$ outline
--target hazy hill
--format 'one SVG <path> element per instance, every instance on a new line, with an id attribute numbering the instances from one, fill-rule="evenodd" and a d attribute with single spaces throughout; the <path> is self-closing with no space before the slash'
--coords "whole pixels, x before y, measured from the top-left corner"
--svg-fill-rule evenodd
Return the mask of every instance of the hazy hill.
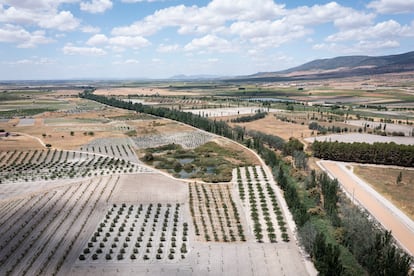
<path id="1" fill-rule="evenodd" d="M 397 72 L 414 71 L 414 51 L 402 54 L 385 56 L 346 56 L 324 59 L 319 59 L 306 63 L 302 65 L 285 70 L 276 72 L 263 72 L 248 76 L 244 79 L 252 79 L 256 80 L 261 79 L 268 79 L 268 78 L 277 80 L 296 79 L 311 79 L 334 78 L 346 77 L 358 75 L 380 74 L 385 73 Z"/>

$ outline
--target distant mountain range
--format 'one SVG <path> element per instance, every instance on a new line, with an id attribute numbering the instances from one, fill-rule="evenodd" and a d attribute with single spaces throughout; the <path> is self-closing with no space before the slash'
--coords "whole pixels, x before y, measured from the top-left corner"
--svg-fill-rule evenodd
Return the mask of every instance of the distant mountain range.
<path id="1" fill-rule="evenodd" d="M 221 76 L 215 75 L 189 75 L 179 74 L 181 75 L 176 75 L 169 78 L 171 80 L 203 80 L 216 79 L 221 78 Z"/>
<path id="2" fill-rule="evenodd" d="M 276 72 L 262 72 L 247 76 L 236 78 L 240 80 L 265 81 L 274 81 L 315 79 L 338 78 L 362 75 L 366 75 L 414 71 L 414 51 L 406 53 L 395 55 L 372 57 L 374 56 L 346 56 L 324 59 L 318 59 L 290 69 Z"/>

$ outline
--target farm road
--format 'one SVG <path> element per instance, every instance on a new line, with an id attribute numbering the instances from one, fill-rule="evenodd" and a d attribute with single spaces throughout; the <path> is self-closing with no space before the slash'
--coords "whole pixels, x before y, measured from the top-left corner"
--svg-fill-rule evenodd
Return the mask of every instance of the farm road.
<path id="1" fill-rule="evenodd" d="M 405 215 L 396 207 L 377 192 L 365 182 L 352 173 L 352 171 L 346 168 L 346 163 L 330 161 L 319 161 L 318 164 L 323 170 L 327 171 L 330 176 L 338 179 L 338 181 L 351 199 L 355 199 L 362 206 L 383 225 L 386 229 L 391 230 L 394 237 L 406 250 L 410 254 L 414 257 L 414 222 Z"/>
<path id="2" fill-rule="evenodd" d="M 42 146 L 46 148 L 46 144 L 39 138 L 29 134 L 20 132 L 13 132 L 13 133 L 24 136 L 37 140 Z"/>

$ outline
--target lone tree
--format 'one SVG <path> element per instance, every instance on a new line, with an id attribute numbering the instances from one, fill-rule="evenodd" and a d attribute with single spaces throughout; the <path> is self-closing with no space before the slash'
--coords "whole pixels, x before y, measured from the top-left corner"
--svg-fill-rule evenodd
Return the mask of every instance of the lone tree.
<path id="1" fill-rule="evenodd" d="M 396 182 L 398 184 L 400 184 L 402 181 L 402 171 L 400 171 L 397 177 Z"/>

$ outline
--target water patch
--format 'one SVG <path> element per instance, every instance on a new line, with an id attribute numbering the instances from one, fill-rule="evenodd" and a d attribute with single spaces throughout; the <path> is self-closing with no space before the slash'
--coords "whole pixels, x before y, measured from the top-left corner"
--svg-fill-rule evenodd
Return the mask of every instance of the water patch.
<path id="1" fill-rule="evenodd" d="M 182 165 L 188 164 L 194 161 L 194 158 L 180 158 L 176 160 Z"/>
<path id="2" fill-rule="evenodd" d="M 16 125 L 19 126 L 33 126 L 35 122 L 35 119 L 20 119 L 18 124 Z"/>

